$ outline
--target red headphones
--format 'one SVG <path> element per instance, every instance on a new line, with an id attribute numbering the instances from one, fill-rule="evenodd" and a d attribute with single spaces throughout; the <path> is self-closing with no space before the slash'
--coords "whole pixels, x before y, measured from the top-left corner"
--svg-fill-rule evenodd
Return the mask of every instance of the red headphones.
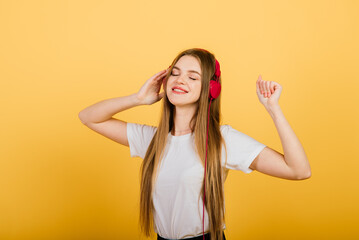
<path id="1" fill-rule="evenodd" d="M 218 80 L 219 80 L 220 74 L 221 76 L 220 65 L 219 63 L 216 59 L 215 62 L 216 60 L 215 73 L 212 79 L 214 80 L 210 80 L 209 97 L 214 99 L 218 97 L 221 91 L 221 85 Z"/>

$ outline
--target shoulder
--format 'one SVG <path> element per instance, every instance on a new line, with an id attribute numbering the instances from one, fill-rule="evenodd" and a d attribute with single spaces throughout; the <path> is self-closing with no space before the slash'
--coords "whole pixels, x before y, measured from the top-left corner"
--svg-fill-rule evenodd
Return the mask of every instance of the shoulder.
<path id="1" fill-rule="evenodd" d="M 135 135 L 153 136 L 157 130 L 157 127 L 150 125 L 146 124 L 134 123 L 128 122 L 127 125 L 127 131 L 132 134 Z"/>
<path id="2" fill-rule="evenodd" d="M 154 135 L 157 130 L 157 127 L 145 124 L 133 123 L 127 123 L 127 134 L 130 150 L 131 157 L 135 157 L 137 156 L 143 159 L 144 158 L 149 145 Z"/>
<path id="3" fill-rule="evenodd" d="M 227 133 L 229 129 L 230 127 L 231 129 L 231 126 L 227 124 L 222 124 L 224 125 L 220 125 L 220 130 L 222 134 L 225 133 Z"/>
<path id="4" fill-rule="evenodd" d="M 233 141 L 236 141 L 242 143 L 248 143 L 255 142 L 256 140 L 244 132 L 237 129 L 228 124 L 223 124 L 225 125 L 221 125 L 221 129 L 222 137 L 228 142 L 232 144 Z"/>
<path id="5" fill-rule="evenodd" d="M 220 125 L 220 129 L 223 137 L 225 137 L 234 133 L 236 134 L 240 134 L 242 133 L 231 126 L 232 125 L 226 124 L 222 124 L 224 125 Z"/>
<path id="6" fill-rule="evenodd" d="M 127 123 L 130 127 L 134 128 L 143 129 L 153 130 L 157 130 L 157 127 L 155 126 L 150 125 L 146 124 L 142 124 L 138 123 L 129 122 Z"/>

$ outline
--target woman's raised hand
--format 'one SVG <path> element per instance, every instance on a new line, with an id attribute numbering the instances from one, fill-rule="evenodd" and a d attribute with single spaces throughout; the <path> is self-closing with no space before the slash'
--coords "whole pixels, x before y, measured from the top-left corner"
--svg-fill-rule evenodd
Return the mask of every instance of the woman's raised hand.
<path id="1" fill-rule="evenodd" d="M 165 93 L 164 92 L 158 93 L 160 92 L 162 83 L 168 72 L 168 69 L 160 71 L 147 80 L 137 93 L 137 98 L 140 100 L 141 104 L 148 105 L 150 105 L 162 99 Z"/>
<path id="2" fill-rule="evenodd" d="M 257 95 L 260 101 L 264 106 L 265 108 L 272 107 L 276 105 L 278 105 L 279 98 L 282 90 L 282 86 L 278 83 L 273 81 L 266 81 L 262 79 L 261 75 L 260 74 L 256 82 L 256 89 Z"/>

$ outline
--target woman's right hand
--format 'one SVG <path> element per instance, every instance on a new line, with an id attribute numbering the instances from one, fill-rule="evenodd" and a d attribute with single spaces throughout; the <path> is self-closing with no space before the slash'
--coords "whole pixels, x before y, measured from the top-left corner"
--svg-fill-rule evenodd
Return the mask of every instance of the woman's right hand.
<path id="1" fill-rule="evenodd" d="M 160 71 L 147 80 L 137 93 L 137 97 L 141 103 L 142 104 L 146 105 L 150 105 L 162 99 L 165 93 L 163 92 L 159 93 L 161 89 L 161 87 L 163 80 L 167 74 L 169 69 L 168 69 Z"/>

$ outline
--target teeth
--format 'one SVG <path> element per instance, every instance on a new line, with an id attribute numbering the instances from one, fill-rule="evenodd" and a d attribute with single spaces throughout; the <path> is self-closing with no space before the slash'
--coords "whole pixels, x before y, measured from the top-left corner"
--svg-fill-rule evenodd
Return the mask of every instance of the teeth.
<path id="1" fill-rule="evenodd" d="M 173 91 L 180 92 L 184 92 L 184 93 L 186 92 L 179 89 L 173 89 Z"/>

